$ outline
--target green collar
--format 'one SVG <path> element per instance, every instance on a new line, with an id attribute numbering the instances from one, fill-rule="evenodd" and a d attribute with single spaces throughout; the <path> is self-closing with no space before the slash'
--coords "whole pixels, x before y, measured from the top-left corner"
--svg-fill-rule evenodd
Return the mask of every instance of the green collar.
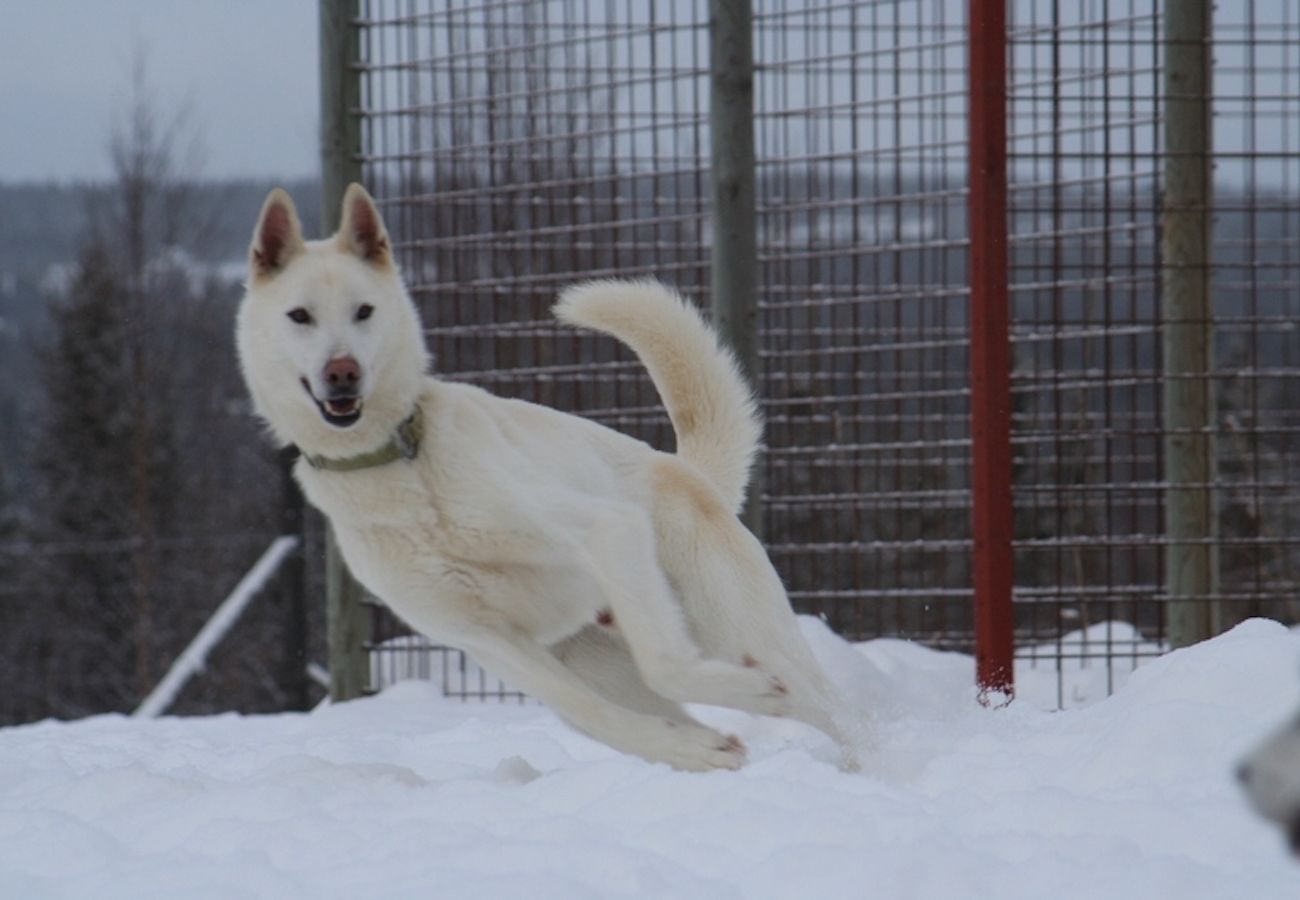
<path id="1" fill-rule="evenodd" d="M 411 415 L 398 426 L 386 444 L 375 450 L 354 456 L 337 459 L 303 453 L 304 458 L 314 469 L 340 472 L 353 471 L 385 465 L 400 459 L 413 459 L 417 456 L 423 435 L 423 418 L 421 408 L 417 405 Z"/>

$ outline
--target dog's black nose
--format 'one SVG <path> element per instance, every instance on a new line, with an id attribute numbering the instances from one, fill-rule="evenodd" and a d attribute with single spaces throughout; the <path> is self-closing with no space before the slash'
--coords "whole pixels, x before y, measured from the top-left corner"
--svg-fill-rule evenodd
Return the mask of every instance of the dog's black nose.
<path id="1" fill-rule="evenodd" d="M 1252 773 L 1251 766 L 1247 763 L 1240 763 L 1236 769 L 1236 776 L 1238 781 L 1242 784 L 1246 784 L 1250 781 Z"/>

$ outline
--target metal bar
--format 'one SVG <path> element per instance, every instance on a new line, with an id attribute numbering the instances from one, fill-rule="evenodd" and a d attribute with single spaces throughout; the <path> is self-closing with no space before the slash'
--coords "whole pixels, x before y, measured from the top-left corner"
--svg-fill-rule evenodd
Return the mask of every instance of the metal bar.
<path id="1" fill-rule="evenodd" d="M 1162 215 L 1161 321 L 1164 378 L 1162 392 L 1166 535 L 1169 541 L 1165 553 L 1165 590 L 1171 596 L 1167 619 L 1172 646 L 1184 646 L 1210 637 L 1216 630 L 1216 611 L 1204 597 L 1218 592 L 1218 551 L 1211 540 L 1216 533 L 1215 491 L 1204 486 L 1215 479 L 1214 437 L 1210 429 L 1216 417 L 1213 384 L 1213 314 L 1209 284 L 1211 256 L 1210 245 L 1211 162 L 1209 0 L 1168 0 L 1164 13 L 1165 152 Z"/>
<path id="2" fill-rule="evenodd" d="M 343 195 L 349 183 L 361 180 L 360 78 L 356 66 L 360 56 L 360 33 L 356 23 L 361 14 L 360 0 L 320 0 L 319 10 L 321 106 L 322 222 L 328 231 L 338 226 Z M 350 575 L 337 548 L 331 530 L 326 531 L 326 620 L 331 700 L 340 702 L 363 695 L 368 683 L 368 653 L 369 615 L 362 602 L 363 589 Z"/>
<path id="3" fill-rule="evenodd" d="M 150 692 L 132 714 L 134 717 L 153 718 L 159 716 L 169 708 L 191 677 L 202 669 L 209 654 L 229 632 L 252 600 L 265 586 L 278 570 L 282 562 L 291 555 L 300 542 L 297 536 L 286 535 L 276 538 L 240 580 L 178 657 L 164 677 Z"/>
<path id="4" fill-rule="evenodd" d="M 1014 643 L 1011 460 L 1010 426 L 1011 420 L 1007 245 L 1006 13 L 1004 0 L 970 0 L 969 57 L 969 160 L 971 383 L 971 437 L 974 603 L 977 680 L 982 693 L 1013 694 Z"/>
<path id="5" fill-rule="evenodd" d="M 757 394 L 762 389 L 758 342 L 757 259 L 755 183 L 753 26 L 750 0 L 709 0 L 710 77 L 710 119 L 713 232 L 711 268 L 711 294 L 714 325 L 735 354 L 742 372 Z M 751 530 L 761 535 L 762 462 L 755 460 L 742 517 Z"/>

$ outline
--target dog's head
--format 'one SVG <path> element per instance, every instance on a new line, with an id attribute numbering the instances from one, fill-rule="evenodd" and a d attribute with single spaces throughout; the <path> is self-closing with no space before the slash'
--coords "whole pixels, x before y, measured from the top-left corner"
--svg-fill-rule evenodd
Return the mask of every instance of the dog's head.
<path id="1" fill-rule="evenodd" d="M 278 440 L 322 455 L 347 455 L 381 445 L 398 423 L 410 414 L 428 364 L 417 313 L 404 288 L 391 251 L 387 230 L 372 199 L 360 185 L 352 184 L 344 196 L 338 233 L 326 240 L 305 242 L 293 200 L 282 189 L 273 190 L 263 205 L 250 246 L 248 286 L 238 315 L 237 340 L 242 370 L 256 408 Z"/>
<path id="2" fill-rule="evenodd" d="M 1279 824 L 1287 833 L 1292 851 L 1300 858 L 1300 715 L 1290 723 L 1269 737 L 1252 750 L 1238 768 L 1238 777 L 1254 809 L 1263 816 Z"/>

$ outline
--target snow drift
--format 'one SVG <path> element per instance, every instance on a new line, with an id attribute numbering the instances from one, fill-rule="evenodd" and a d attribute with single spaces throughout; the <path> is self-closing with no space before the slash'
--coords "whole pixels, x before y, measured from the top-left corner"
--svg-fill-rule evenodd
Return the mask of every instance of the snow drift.
<path id="1" fill-rule="evenodd" d="M 1079 709 L 1049 713 L 1022 699 L 1001 710 L 982 709 L 974 700 L 972 660 L 886 639 L 851 647 L 814 620 L 803 620 L 809 639 L 831 676 L 853 702 L 873 711 L 873 748 L 863 774 L 840 773 L 830 741 L 801 725 L 712 710 L 701 712 L 747 740 L 753 760 L 744 771 L 689 775 L 622 756 L 567 729 L 537 705 L 447 702 L 430 683 L 401 682 L 378 697 L 304 714 L 141 721 L 114 716 L 0 729 L 0 894 L 22 898 L 524 896 L 539 898 L 671 897 L 1106 898 L 1300 897 L 1300 868 L 1286 855 L 1280 835 L 1248 811 L 1232 781 L 1231 766 L 1248 746 L 1300 704 L 1300 635 L 1268 621 L 1251 621 L 1204 645 L 1166 655 L 1135 670 L 1116 695 Z M 1022 698 L 1055 694 L 1034 670 L 1021 671 Z"/>

